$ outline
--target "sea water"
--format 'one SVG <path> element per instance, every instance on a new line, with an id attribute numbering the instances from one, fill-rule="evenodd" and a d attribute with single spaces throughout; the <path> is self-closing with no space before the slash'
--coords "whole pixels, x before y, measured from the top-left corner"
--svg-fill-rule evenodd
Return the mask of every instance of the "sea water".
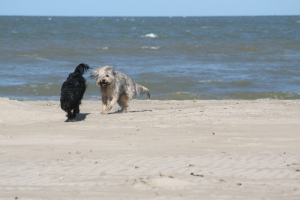
<path id="1" fill-rule="evenodd" d="M 0 97 L 5 97 L 21 100 L 59 100 L 61 85 L 78 64 L 85 63 L 94 69 L 107 65 L 115 65 L 117 70 L 127 74 L 136 82 L 148 88 L 151 93 L 151 99 L 166 100 L 205 99 L 300 99 L 300 16 L 233 17 L 44 17 L 0 16 Z M 87 78 L 88 87 L 84 97 L 85 100 L 97 100 L 101 98 L 99 90 L 94 81 L 89 78 L 90 72 L 83 76 Z"/>

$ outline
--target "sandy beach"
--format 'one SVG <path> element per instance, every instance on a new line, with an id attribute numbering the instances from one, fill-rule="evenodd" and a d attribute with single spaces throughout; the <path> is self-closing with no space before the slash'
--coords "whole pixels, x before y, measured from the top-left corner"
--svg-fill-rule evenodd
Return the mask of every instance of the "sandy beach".
<path id="1" fill-rule="evenodd" d="M 58 101 L 19 101 L 0 98 L 0 199 L 144 199 L 292 199 L 299 200 L 300 196 L 300 100 L 257 100 L 253 101 L 223 100 L 218 101 L 210 100 L 170 101 L 144 100 L 130 100 L 129 112 L 122 114 L 116 113 L 118 105 L 107 115 L 100 115 L 101 101 L 83 101 L 77 122 L 65 122 L 66 118 L 65 113 L 60 109 Z"/>

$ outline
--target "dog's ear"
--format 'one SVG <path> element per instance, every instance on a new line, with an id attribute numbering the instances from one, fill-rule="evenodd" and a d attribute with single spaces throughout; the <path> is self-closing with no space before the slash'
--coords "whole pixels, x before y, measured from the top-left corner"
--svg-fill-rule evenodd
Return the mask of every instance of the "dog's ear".
<path id="1" fill-rule="evenodd" d="M 82 63 L 78 65 L 75 70 L 74 73 L 80 73 L 78 74 L 82 75 L 90 69 L 92 69 L 86 64 Z"/>
<path id="2" fill-rule="evenodd" d="M 97 69 L 92 71 L 90 77 L 91 78 L 93 79 L 98 77 L 99 73 L 99 71 L 101 68 L 100 67 Z"/>
<path id="3" fill-rule="evenodd" d="M 115 66 L 106 66 L 106 71 L 111 71 L 113 74 Z"/>

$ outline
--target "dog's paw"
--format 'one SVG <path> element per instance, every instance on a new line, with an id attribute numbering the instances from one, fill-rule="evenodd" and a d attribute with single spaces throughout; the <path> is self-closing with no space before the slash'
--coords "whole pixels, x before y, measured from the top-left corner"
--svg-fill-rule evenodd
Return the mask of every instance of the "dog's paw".
<path id="1" fill-rule="evenodd" d="M 123 109 L 118 111 L 120 113 L 127 113 L 127 110 Z"/>
<path id="2" fill-rule="evenodd" d="M 108 113 L 105 111 L 103 111 L 99 114 L 106 115 Z"/>
<path id="3" fill-rule="evenodd" d="M 68 119 L 64 122 L 76 122 L 78 120 L 75 118 L 71 119 Z"/>

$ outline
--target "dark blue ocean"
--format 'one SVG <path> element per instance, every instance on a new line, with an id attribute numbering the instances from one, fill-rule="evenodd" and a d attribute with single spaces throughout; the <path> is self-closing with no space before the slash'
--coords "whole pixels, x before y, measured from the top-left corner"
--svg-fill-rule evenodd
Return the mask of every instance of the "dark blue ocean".
<path id="1" fill-rule="evenodd" d="M 151 93 L 151 99 L 168 100 L 199 99 L 300 99 L 300 16 L 239 17 L 87 17 L 12 17 L 0 16 L 0 97 L 7 97 L 20 100 L 59 100 L 61 85 L 78 64 L 86 63 L 95 69 L 100 66 L 115 65 L 116 69 L 131 76 L 134 81 L 148 88 Z M 83 99 L 88 100 L 95 100 L 100 99 L 100 94 L 94 80 L 89 79 L 89 73 L 85 75 L 89 86 Z"/>

